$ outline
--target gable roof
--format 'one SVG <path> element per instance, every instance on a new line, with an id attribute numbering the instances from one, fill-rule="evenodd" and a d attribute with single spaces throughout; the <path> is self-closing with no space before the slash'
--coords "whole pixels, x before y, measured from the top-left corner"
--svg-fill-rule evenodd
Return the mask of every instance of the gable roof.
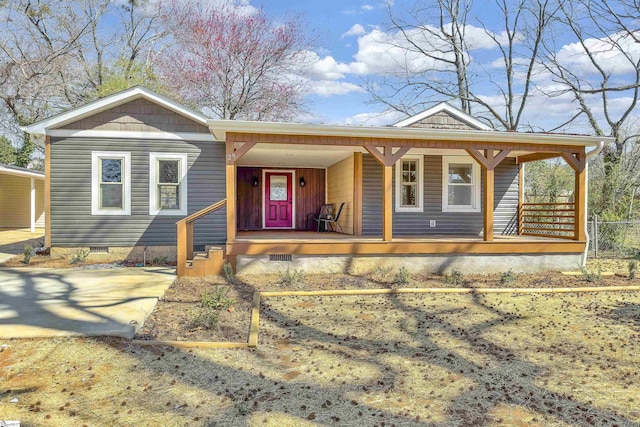
<path id="1" fill-rule="evenodd" d="M 465 123 L 474 129 L 490 131 L 494 129 L 468 114 L 459 109 L 452 106 L 446 102 L 442 102 L 422 112 L 394 124 L 393 127 L 408 127 L 438 113 L 444 112 Z"/>
<path id="2" fill-rule="evenodd" d="M 44 179 L 45 175 L 43 172 L 31 169 L 29 169 L 12 165 L 8 165 L 0 162 L 0 174 L 6 174 L 15 176 L 30 177 L 38 179 Z"/>
<path id="3" fill-rule="evenodd" d="M 137 99 L 143 98 L 162 106 L 176 113 L 186 117 L 202 125 L 207 126 L 207 117 L 161 95 L 141 86 L 136 86 L 125 90 L 58 114 L 46 119 L 22 128 L 26 132 L 36 135 L 47 135 L 48 131 L 68 124 Z"/>

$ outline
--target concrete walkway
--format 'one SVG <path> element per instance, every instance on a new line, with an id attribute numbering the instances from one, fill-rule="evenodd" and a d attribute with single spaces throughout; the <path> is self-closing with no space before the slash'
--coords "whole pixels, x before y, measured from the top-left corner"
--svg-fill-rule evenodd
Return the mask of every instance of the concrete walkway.
<path id="1" fill-rule="evenodd" d="M 0 338 L 19 338 L 73 336 L 117 336 L 131 338 L 144 322 L 155 307 L 156 303 L 176 277 L 174 268 L 162 267 L 158 268 L 120 268 L 96 270 L 92 269 L 0 269 Z"/>
<path id="2" fill-rule="evenodd" d="M 44 229 L 39 228 L 32 234 L 29 229 L 18 229 L 0 228 L 0 262 L 3 262 L 16 255 L 23 254 L 24 250 L 24 246 L 29 245 L 36 246 L 39 241 L 43 241 L 44 237 Z"/>

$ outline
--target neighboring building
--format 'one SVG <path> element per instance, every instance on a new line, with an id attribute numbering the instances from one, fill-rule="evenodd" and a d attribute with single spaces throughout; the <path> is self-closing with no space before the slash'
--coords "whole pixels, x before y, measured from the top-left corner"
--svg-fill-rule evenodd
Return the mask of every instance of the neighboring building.
<path id="1" fill-rule="evenodd" d="M 124 256 L 159 255 L 178 257 L 178 275 L 205 275 L 219 270 L 221 259 L 229 259 L 241 271 L 263 271 L 288 265 L 320 270 L 363 270 L 382 261 L 426 271 L 442 271 L 448 268 L 479 268 L 483 271 L 578 268 L 585 246 L 586 174 L 587 148 L 601 149 L 603 138 L 565 135 L 499 132 L 445 103 L 389 127 L 362 127 L 212 120 L 139 86 L 110 96 L 27 127 L 28 132 L 45 137 L 48 198 L 46 243 L 54 253 L 88 246 L 95 252 L 118 252 Z M 575 204 L 528 206 L 522 202 L 522 165 L 528 161 L 562 156 L 576 172 Z M 324 203 L 346 204 L 339 221 L 344 234 L 303 232 L 317 227 L 311 218 Z M 194 256 L 194 248 L 222 247 L 204 256 Z"/>
<path id="2" fill-rule="evenodd" d="M 29 228 L 33 233 L 38 228 L 44 228 L 45 224 L 44 203 L 44 185 L 45 177 L 44 173 L 38 171 L 0 163 L 0 228 Z"/>

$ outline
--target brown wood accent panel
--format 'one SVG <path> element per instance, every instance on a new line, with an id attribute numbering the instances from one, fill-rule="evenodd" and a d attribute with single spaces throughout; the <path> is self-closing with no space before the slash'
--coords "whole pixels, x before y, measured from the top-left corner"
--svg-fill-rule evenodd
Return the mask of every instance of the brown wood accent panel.
<path id="1" fill-rule="evenodd" d="M 237 230 L 258 230 L 262 228 L 261 220 L 262 210 L 262 168 L 248 167 L 237 167 Z M 258 179 L 259 185 L 256 187 L 252 186 L 254 177 Z"/>
<path id="2" fill-rule="evenodd" d="M 409 128 L 443 129 L 472 130 L 477 130 L 477 127 L 469 125 L 469 124 L 455 117 L 446 111 L 441 111 L 408 126 Z"/>
<path id="3" fill-rule="evenodd" d="M 263 194 L 263 169 L 278 170 L 277 168 L 245 167 L 237 167 L 237 230 L 262 230 Z M 293 192 L 295 190 L 295 215 L 294 222 L 296 230 L 306 230 L 306 223 L 307 215 L 311 213 L 317 213 L 326 200 L 325 193 L 325 170 L 313 168 L 299 168 L 294 170 Z M 254 176 L 259 179 L 259 186 L 255 188 L 252 184 Z M 300 187 L 299 182 L 302 176 L 305 180 L 305 187 Z"/>
<path id="4" fill-rule="evenodd" d="M 556 240 L 531 240 L 516 242 L 494 241 L 489 242 L 481 241 L 433 241 L 429 242 L 411 241 L 404 242 L 364 241 L 310 241 L 303 244 L 299 242 L 275 241 L 242 241 L 228 242 L 226 249 L 228 255 L 258 255 L 281 254 L 320 255 L 338 255 L 435 254 L 445 255 L 450 254 L 564 254 L 571 253 L 575 254 L 584 252 L 585 241 L 563 240 Z"/>
<path id="5" fill-rule="evenodd" d="M 45 226 L 45 247 L 51 247 L 51 200 L 50 193 L 51 185 L 50 181 L 51 177 L 51 140 L 48 134 L 45 138 L 45 170 L 44 193 Z"/>
<path id="6" fill-rule="evenodd" d="M 307 215 L 311 213 L 317 214 L 321 206 L 325 203 L 326 198 L 325 169 L 300 168 L 295 170 L 295 175 L 293 185 L 295 189 L 296 202 L 295 225 L 295 230 L 306 230 L 306 223 Z M 305 180 L 305 187 L 300 187 L 299 181 L 302 176 Z M 315 222 L 309 226 L 315 228 Z"/>
<path id="7" fill-rule="evenodd" d="M 227 132 L 227 140 L 232 140 L 236 142 L 251 142 L 289 144 L 314 145 L 363 146 L 368 145 L 376 147 L 399 147 L 453 149 L 474 149 L 483 150 L 487 149 L 500 150 L 543 152 L 575 153 L 585 148 L 568 145 L 534 144 L 528 143 L 514 143 L 482 141 L 467 141 L 461 140 L 451 141 L 404 138 L 380 138 L 324 136 L 293 135 L 281 134 L 262 134 L 235 132 Z"/>
<path id="8" fill-rule="evenodd" d="M 353 235 L 359 236 L 362 235 L 362 202 L 363 200 L 362 195 L 363 161 L 363 157 L 362 153 L 356 152 L 354 155 L 354 179 L 353 183 L 354 187 L 353 194 Z"/>

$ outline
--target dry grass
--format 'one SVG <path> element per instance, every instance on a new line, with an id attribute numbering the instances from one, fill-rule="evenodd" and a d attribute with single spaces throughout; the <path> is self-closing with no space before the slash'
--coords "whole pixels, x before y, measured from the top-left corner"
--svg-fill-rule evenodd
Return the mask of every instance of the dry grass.
<path id="1" fill-rule="evenodd" d="M 121 340 L 13 340 L 0 356 L 0 412 L 4 418 L 22 420 L 24 425 L 265 425 L 269 426 L 340 425 L 543 425 L 637 425 L 640 421 L 640 379 L 637 356 L 640 352 L 640 292 L 543 295 L 411 295 L 352 297 L 291 297 L 262 299 L 260 347 L 256 350 L 185 350 L 138 347 Z M 20 402 L 8 403 L 15 396 Z"/>

